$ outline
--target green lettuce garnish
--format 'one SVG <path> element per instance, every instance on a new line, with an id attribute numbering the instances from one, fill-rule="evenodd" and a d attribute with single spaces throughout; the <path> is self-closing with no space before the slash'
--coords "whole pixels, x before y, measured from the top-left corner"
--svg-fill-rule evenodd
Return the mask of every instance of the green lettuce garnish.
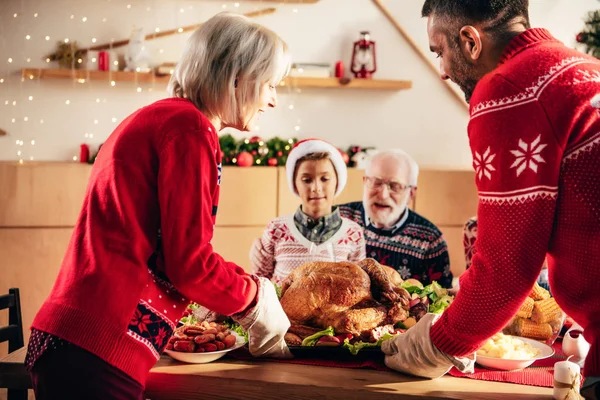
<path id="1" fill-rule="evenodd" d="M 435 281 L 421 289 L 420 287 L 404 282 L 399 286 L 408 291 L 411 295 L 415 294 L 420 298 L 429 297 L 429 304 L 428 311 L 431 313 L 440 314 L 450 305 L 453 300 L 453 297 L 447 294 L 447 289 L 443 288 Z"/>
<path id="2" fill-rule="evenodd" d="M 396 336 L 386 332 L 382 336 L 377 342 L 364 342 L 360 341 L 353 344 L 350 343 L 349 339 L 345 339 L 342 346 L 348 349 L 352 355 L 357 355 L 360 350 L 367 348 L 380 348 L 382 343 L 386 340 L 390 339 Z"/>
<path id="3" fill-rule="evenodd" d="M 228 327 L 228 329 L 229 329 L 245 339 L 245 343 L 247 343 L 249 339 L 248 334 L 238 323 L 233 321 L 228 320 L 223 322 L 224 325 Z"/>
<path id="4" fill-rule="evenodd" d="M 282 295 L 282 290 L 281 285 L 279 285 L 273 282 L 278 299 L 281 299 Z"/>
<path id="5" fill-rule="evenodd" d="M 322 331 L 320 331 L 312 335 L 305 338 L 302 342 L 302 346 L 315 346 L 317 342 L 321 337 L 326 336 L 334 336 L 335 334 L 333 327 L 329 326 L 328 328 Z"/>

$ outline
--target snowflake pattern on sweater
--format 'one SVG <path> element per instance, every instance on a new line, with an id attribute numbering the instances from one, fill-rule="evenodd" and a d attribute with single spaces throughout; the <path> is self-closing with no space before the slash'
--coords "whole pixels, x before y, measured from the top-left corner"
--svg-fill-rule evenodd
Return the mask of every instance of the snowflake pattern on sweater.
<path id="1" fill-rule="evenodd" d="M 255 241 L 250 252 L 250 257 L 253 273 L 259 276 L 268 278 L 279 284 L 296 268 L 305 263 L 313 261 L 336 262 L 344 261 L 357 262 L 365 259 L 365 247 L 362 229 L 359 225 L 342 217 L 342 225 L 339 229 L 331 238 L 319 245 L 315 244 L 304 237 L 294 224 L 293 215 L 287 215 L 271 221 L 260 238 Z"/>
<path id="2" fill-rule="evenodd" d="M 426 285 L 436 280 L 442 287 L 451 288 L 453 277 L 450 267 L 447 245 L 440 230 L 432 223 L 412 210 L 407 210 L 408 214 L 404 222 L 399 226 L 390 231 L 376 228 L 366 222 L 363 202 L 352 202 L 338 206 L 342 215 L 363 226 L 368 257 L 373 258 L 382 264 L 396 269 L 403 279 L 414 278 Z"/>
<path id="3" fill-rule="evenodd" d="M 584 376 L 600 376 L 600 298 L 591 295 L 600 279 L 600 270 L 596 267 L 600 256 L 600 123 L 596 100 L 600 90 L 600 61 L 566 47 L 543 29 L 530 29 L 514 38 L 505 50 L 497 68 L 479 82 L 472 96 L 468 131 L 479 195 L 477 240 L 471 268 L 461 276 L 459 293 L 452 305 L 430 331 L 435 346 L 450 355 L 466 355 L 474 352 L 483 341 L 501 329 L 515 313 L 535 283 L 547 254 L 549 276 L 553 294 L 561 308 L 584 328 L 586 339 L 592 346 L 585 363 Z"/>

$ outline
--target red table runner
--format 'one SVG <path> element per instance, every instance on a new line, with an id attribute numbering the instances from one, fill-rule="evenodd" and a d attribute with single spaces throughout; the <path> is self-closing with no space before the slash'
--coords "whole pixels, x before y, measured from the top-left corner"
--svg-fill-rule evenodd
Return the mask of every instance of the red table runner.
<path id="1" fill-rule="evenodd" d="M 537 361 L 529 367 L 522 370 L 508 371 L 503 371 L 487 369 L 476 364 L 474 373 L 470 374 L 464 374 L 453 368 L 449 373 L 453 377 L 467 378 L 477 380 L 492 381 L 546 387 L 553 387 L 554 363 L 567 359 L 562 352 L 562 344 L 559 340 L 552 346 L 555 351 L 554 356 L 541 360 Z M 315 358 L 297 358 L 288 360 L 268 359 L 264 359 L 265 361 L 341 368 L 368 368 L 381 371 L 392 371 L 383 363 L 383 357 L 367 358 L 362 358 L 358 357 L 355 359 L 349 358 L 343 360 L 339 360 Z M 242 360 L 258 360 L 250 355 L 246 347 L 244 347 L 230 353 L 231 357 Z"/>

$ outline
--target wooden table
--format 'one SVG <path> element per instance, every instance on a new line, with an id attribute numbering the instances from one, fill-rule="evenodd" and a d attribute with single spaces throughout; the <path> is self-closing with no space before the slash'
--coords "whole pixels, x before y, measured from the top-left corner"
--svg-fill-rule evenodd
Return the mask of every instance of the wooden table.
<path id="1" fill-rule="evenodd" d="M 147 386 L 146 396 L 152 400 L 173 399 L 272 399 L 281 400 L 314 399 L 340 400 L 369 399 L 552 399 L 552 389 L 521 385 L 474 380 L 447 376 L 436 380 L 421 380 L 397 373 L 360 369 L 332 368 L 263 361 L 240 361 L 224 359 L 208 364 L 183 364 L 164 355 L 152 369 Z M 0 388 L 11 382 L 15 388 L 32 387 L 23 365 L 26 350 L 23 348 L 0 359 Z"/>

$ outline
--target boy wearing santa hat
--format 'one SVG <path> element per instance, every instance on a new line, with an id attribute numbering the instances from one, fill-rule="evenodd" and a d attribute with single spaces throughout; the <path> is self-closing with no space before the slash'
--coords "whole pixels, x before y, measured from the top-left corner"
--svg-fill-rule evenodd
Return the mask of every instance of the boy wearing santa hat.
<path id="1" fill-rule="evenodd" d="M 342 192 L 347 180 L 347 169 L 339 150 L 327 142 L 317 139 L 307 139 L 297 143 L 290 152 L 286 164 L 286 174 L 290 190 L 301 199 L 301 204 L 294 214 L 278 217 L 269 223 L 262 236 L 254 242 L 250 252 L 253 273 L 270 279 L 279 284 L 298 266 L 311 261 L 346 261 L 357 262 L 365 258 L 365 245 L 361 226 L 352 221 L 341 217 L 338 208 L 333 206 L 334 199 Z"/>

